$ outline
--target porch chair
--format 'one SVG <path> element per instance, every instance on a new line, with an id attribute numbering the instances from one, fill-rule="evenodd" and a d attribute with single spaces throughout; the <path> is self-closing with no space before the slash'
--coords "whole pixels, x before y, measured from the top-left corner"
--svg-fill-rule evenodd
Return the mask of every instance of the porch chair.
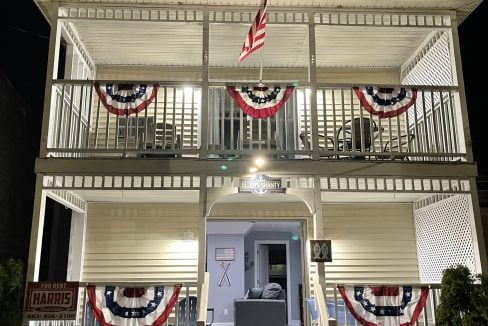
<path id="1" fill-rule="evenodd" d="M 385 155 L 378 157 L 381 159 L 386 159 L 395 160 L 393 159 L 409 160 L 408 153 L 408 146 L 407 151 L 400 153 L 398 148 L 403 148 L 404 146 L 412 143 L 415 138 L 415 134 L 411 134 L 407 135 L 403 135 L 399 137 L 392 137 L 391 144 L 389 139 L 385 144 L 383 150 L 386 153 L 390 151 L 391 155 Z"/>
<path id="2" fill-rule="evenodd" d="M 279 138 L 276 130 L 275 123 L 271 122 L 270 125 L 270 129 L 269 131 L 270 137 L 268 140 L 268 123 L 266 119 L 258 120 L 260 119 L 244 119 L 243 141 L 243 145 L 244 149 L 251 149 L 249 148 L 257 149 L 260 145 L 263 150 L 268 149 L 268 141 L 270 150 L 277 150 L 281 149 Z M 261 121 L 261 137 L 259 137 L 259 121 Z"/>
<path id="3" fill-rule="evenodd" d="M 342 125 L 338 128 L 337 133 L 335 137 L 336 147 L 338 151 L 360 151 L 362 150 L 361 146 L 363 141 L 365 151 L 370 151 L 372 146 L 372 139 L 375 139 L 379 130 L 378 125 L 377 127 L 376 122 L 368 118 L 362 118 L 362 127 L 361 124 L 361 118 L 354 118 L 354 120 L 347 120 L 343 127 Z M 353 135 L 353 128 L 354 130 L 354 140 L 352 139 Z"/>
<path id="4" fill-rule="evenodd" d="M 331 137 L 319 134 L 319 138 L 325 139 L 327 146 L 319 146 L 322 151 L 321 156 L 331 156 L 329 155 L 324 155 L 327 151 L 334 152 L 340 152 L 361 151 L 361 145 L 363 141 L 365 151 L 371 151 L 372 143 L 372 139 L 374 140 L 378 135 L 379 128 L 374 121 L 368 118 L 362 118 L 362 129 L 361 126 L 361 118 L 354 118 L 354 120 L 348 120 L 335 131 L 333 137 Z M 305 149 L 310 150 L 311 146 L 309 140 L 309 131 L 306 136 L 303 131 L 299 136 Z M 334 155 L 338 158 L 344 157 L 348 158 L 352 156 L 345 154 L 344 155 L 340 154 Z M 353 134 L 352 129 L 354 128 L 354 142 L 352 138 Z"/>
<path id="5" fill-rule="evenodd" d="M 181 299 L 178 304 L 178 326 L 196 326 L 198 314 L 197 313 L 198 302 L 197 297 L 193 296 L 188 296 L 189 302 L 189 325 L 186 325 L 186 318 L 187 298 Z M 206 312 L 211 312 L 211 322 L 205 325 L 210 326 L 214 323 L 214 308 L 208 308 Z"/>
<path id="6" fill-rule="evenodd" d="M 146 153 L 139 155 L 142 157 L 159 157 L 164 156 L 173 157 L 177 157 L 180 155 L 164 153 L 164 150 L 180 150 L 182 146 L 181 142 L 181 138 L 179 134 L 177 134 L 176 126 L 172 124 L 168 123 L 156 123 L 155 125 L 152 123 L 148 123 L 146 133 L 142 132 L 139 139 L 141 144 L 139 147 L 143 150 L 148 149 L 158 149 L 162 150 L 161 153 Z"/>

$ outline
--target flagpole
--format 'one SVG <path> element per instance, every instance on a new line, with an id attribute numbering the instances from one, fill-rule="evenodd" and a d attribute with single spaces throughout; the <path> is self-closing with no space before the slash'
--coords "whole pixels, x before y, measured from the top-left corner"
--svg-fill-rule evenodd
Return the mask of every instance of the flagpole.
<path id="1" fill-rule="evenodd" d="M 263 58 L 264 46 L 262 46 L 261 49 L 260 67 L 259 82 L 260 86 L 262 83 L 263 66 Z"/>

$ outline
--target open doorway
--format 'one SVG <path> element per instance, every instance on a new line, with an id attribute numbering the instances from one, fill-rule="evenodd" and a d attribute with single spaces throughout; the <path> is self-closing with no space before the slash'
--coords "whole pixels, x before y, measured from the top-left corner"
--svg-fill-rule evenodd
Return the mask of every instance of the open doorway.
<path id="1" fill-rule="evenodd" d="M 280 285 L 282 289 L 286 291 L 287 298 L 286 299 L 288 303 L 292 303 L 291 296 L 292 287 L 290 285 L 291 280 L 290 265 L 289 240 L 255 240 L 255 255 L 256 259 L 255 278 L 255 286 L 261 288 L 270 283 L 276 283 Z M 290 305 L 288 304 L 287 315 L 288 322 L 290 325 L 292 319 Z"/>
<path id="2" fill-rule="evenodd" d="M 300 325 L 300 319 L 301 295 L 299 290 L 303 281 L 302 276 L 302 269 L 304 265 L 302 258 L 302 221 L 244 221 L 246 220 L 232 221 L 213 220 L 207 222 L 207 270 L 210 274 L 209 297 L 209 307 L 214 309 L 215 324 L 229 326 L 234 324 L 235 311 L 234 300 L 244 298 L 251 288 L 262 288 L 269 283 L 278 283 L 284 291 L 283 298 L 286 305 L 285 317 L 288 325 Z"/>

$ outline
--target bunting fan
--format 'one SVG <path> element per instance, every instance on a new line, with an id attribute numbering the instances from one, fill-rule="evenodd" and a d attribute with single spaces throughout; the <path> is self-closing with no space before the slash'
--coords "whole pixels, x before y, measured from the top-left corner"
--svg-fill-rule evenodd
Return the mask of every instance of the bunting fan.
<path id="1" fill-rule="evenodd" d="M 424 287 L 400 286 L 337 286 L 347 308 L 359 323 L 364 326 L 414 326 L 426 302 L 428 294 L 428 288 Z"/>
<path id="2" fill-rule="evenodd" d="M 96 319 L 101 326 L 162 326 L 169 316 L 169 315 L 176 303 L 181 289 L 181 284 L 173 286 L 160 286 L 140 288 L 129 288 L 109 286 L 87 287 L 90 306 Z"/>
<path id="3" fill-rule="evenodd" d="M 227 91 L 244 113 L 254 118 L 265 118 L 273 116 L 283 105 L 294 90 L 294 86 L 287 86 L 284 88 L 277 86 L 270 88 L 261 83 L 254 87 L 242 87 L 239 91 L 233 86 L 227 86 Z"/>
<path id="4" fill-rule="evenodd" d="M 95 89 L 106 110 L 114 114 L 122 116 L 126 116 L 137 113 L 145 109 L 156 97 L 159 86 L 158 84 L 154 84 L 150 85 L 146 84 L 103 84 L 95 83 Z"/>
<path id="5" fill-rule="evenodd" d="M 412 88 L 382 88 L 370 86 L 366 86 L 364 87 L 353 87 L 354 91 L 364 109 L 370 113 L 378 116 L 381 118 L 393 118 L 403 113 L 416 102 L 417 94 L 417 90 Z"/>

